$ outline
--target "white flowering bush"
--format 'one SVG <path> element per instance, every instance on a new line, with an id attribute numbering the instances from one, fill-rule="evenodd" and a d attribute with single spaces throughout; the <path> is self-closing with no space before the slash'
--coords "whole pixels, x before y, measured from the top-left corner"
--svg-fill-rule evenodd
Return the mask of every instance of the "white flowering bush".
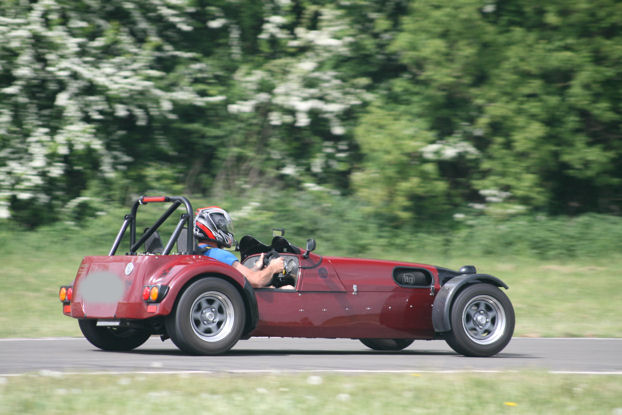
<path id="1" fill-rule="evenodd" d="M 254 129 L 258 148 L 269 150 L 262 153 L 253 152 L 251 157 L 297 185 L 301 185 L 306 177 L 312 176 L 314 181 L 331 182 L 331 176 L 342 174 L 350 168 L 349 161 L 353 154 L 351 132 L 346 124 L 352 117 L 352 111 L 369 99 L 369 95 L 339 70 L 338 63 L 351 55 L 352 33 L 348 16 L 337 8 L 328 5 L 321 7 L 309 7 L 296 23 L 295 3 L 281 2 L 267 3 L 265 10 L 266 14 L 258 37 L 260 49 L 275 57 L 260 65 L 243 65 L 235 72 L 236 92 L 230 96 L 232 102 L 227 107 L 228 114 L 237 118 L 247 128 Z"/>
<path id="2" fill-rule="evenodd" d="M 167 41 L 162 28 L 175 32 L 193 30 L 186 17 L 188 9 L 183 2 L 168 0 L 141 2 L 113 0 L 44 0 L 36 2 L 4 2 L 0 8 L 0 198 L 4 216 L 8 216 L 7 211 L 44 207 L 50 212 L 79 195 L 94 177 L 111 177 L 131 161 L 132 135 L 139 131 L 148 129 L 160 119 L 175 119 L 174 103 L 206 104 L 206 98 L 199 97 L 189 86 L 177 85 L 174 89 L 160 86 L 166 74 L 158 69 L 157 60 L 192 58 L 192 54 L 177 52 Z M 29 215 L 22 216 L 27 223 Z"/>

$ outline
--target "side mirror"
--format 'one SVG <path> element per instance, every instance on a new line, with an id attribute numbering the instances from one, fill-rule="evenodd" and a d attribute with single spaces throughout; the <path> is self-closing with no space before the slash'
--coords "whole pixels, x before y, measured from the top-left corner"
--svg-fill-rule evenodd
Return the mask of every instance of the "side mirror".
<path id="1" fill-rule="evenodd" d="M 306 245 L 306 251 L 303 256 L 304 259 L 307 259 L 312 251 L 316 249 L 316 241 L 313 239 L 308 239 Z"/>

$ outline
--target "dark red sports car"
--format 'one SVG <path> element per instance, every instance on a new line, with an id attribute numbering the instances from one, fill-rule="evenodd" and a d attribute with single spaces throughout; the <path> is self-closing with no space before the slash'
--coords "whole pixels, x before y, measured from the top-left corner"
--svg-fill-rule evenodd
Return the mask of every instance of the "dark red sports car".
<path id="1" fill-rule="evenodd" d="M 130 350 L 142 345 L 152 334 L 170 338 L 183 351 L 193 354 L 218 354 L 226 352 L 239 340 L 253 336 L 355 338 L 374 350 L 401 350 L 417 339 L 444 339 L 456 352 L 469 356 L 491 356 L 502 350 L 512 338 L 515 320 L 512 304 L 501 288 L 508 288 L 500 279 L 486 274 L 478 274 L 473 266 L 466 266 L 457 271 L 429 265 L 405 262 L 323 256 L 314 253 L 315 241 L 309 238 L 305 249 L 294 246 L 282 236 L 275 236 L 269 246 L 248 235 L 238 243 L 242 262 L 251 268 L 264 252 L 264 262 L 275 256 L 283 257 L 286 271 L 273 277 L 272 288 L 252 288 L 244 276 L 232 267 L 201 254 L 192 233 L 193 211 L 190 202 L 184 197 L 167 196 L 151 197 L 143 196 L 137 200 L 125 218 L 108 256 L 88 256 L 83 259 L 72 285 L 61 287 L 59 295 L 64 314 L 78 319 L 82 333 L 93 345 L 105 350 Z M 169 207 L 155 223 L 137 236 L 137 208 L 151 203 L 170 203 Z M 185 209 L 165 245 L 161 241 L 158 229 L 182 205 Z M 124 255 L 115 255 L 129 230 L 129 251 Z M 295 289 L 278 288 L 292 285 Z"/>

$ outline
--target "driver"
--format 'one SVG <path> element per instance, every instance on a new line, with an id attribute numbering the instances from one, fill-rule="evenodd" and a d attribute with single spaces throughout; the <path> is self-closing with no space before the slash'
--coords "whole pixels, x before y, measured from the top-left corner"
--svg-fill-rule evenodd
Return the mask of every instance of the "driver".
<path id="1" fill-rule="evenodd" d="M 216 206 L 201 208 L 197 210 L 194 222 L 194 234 L 198 241 L 198 247 L 206 250 L 203 254 L 231 266 L 240 272 L 250 283 L 253 288 L 259 288 L 268 286 L 272 278 L 273 274 L 282 272 L 284 268 L 283 258 L 279 257 L 274 259 L 263 269 L 259 269 L 263 263 L 263 253 L 252 269 L 240 263 L 236 256 L 230 252 L 221 248 L 225 247 L 230 248 L 234 241 L 234 236 L 232 222 L 231 218 L 226 211 Z"/>

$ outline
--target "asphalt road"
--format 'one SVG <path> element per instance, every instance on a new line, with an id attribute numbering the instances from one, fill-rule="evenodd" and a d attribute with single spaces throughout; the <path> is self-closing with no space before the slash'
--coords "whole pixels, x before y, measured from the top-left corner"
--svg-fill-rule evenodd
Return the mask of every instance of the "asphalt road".
<path id="1" fill-rule="evenodd" d="M 144 373 L 159 372 L 172 373 L 212 372 L 223 373 L 287 372 L 355 372 L 500 371 L 528 369 L 543 370 L 555 373 L 583 373 L 622 374 L 622 339 L 544 339 L 514 338 L 502 353 L 492 358 L 468 358 L 456 354 L 442 341 L 417 341 L 402 352 L 378 352 L 369 350 L 357 340 L 256 338 L 239 342 L 229 353 L 219 356 L 185 356 L 170 341 L 162 342 L 154 336 L 146 344 L 131 352 L 103 352 L 81 338 L 33 339 L 0 339 L 0 376 L 9 376 L 27 373 L 51 374 L 68 373 Z"/>

